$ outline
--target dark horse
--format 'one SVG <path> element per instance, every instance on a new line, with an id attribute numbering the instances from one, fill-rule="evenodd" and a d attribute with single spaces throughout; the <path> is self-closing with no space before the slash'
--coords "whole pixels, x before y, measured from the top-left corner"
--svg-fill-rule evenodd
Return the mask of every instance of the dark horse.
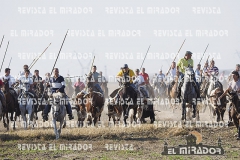
<path id="1" fill-rule="evenodd" d="M 43 97 L 45 100 L 48 99 L 48 96 L 46 92 L 44 93 L 43 94 L 44 90 L 44 87 L 42 82 L 37 82 L 36 86 L 35 93 L 38 99 L 41 99 Z M 35 110 L 34 111 L 34 116 L 36 117 L 36 121 L 38 119 L 37 115 L 37 111 L 38 112 L 42 111 L 42 117 L 43 115 L 43 111 L 45 107 L 45 105 L 40 103 L 39 102 Z"/>
<path id="2" fill-rule="evenodd" d="M 238 136 L 237 140 L 240 140 L 240 111 L 239 106 L 240 108 L 240 104 L 237 92 L 232 92 L 230 93 L 229 94 L 229 98 L 231 102 L 232 108 L 231 106 L 230 114 L 231 118 L 232 118 L 235 125 L 238 131 Z"/>
<path id="3" fill-rule="evenodd" d="M 4 127 L 8 129 L 6 130 L 9 130 L 9 120 L 8 113 L 12 114 L 11 115 L 10 119 L 13 121 L 14 121 L 13 125 L 13 129 L 17 129 L 15 127 L 15 120 L 16 122 L 17 116 L 19 116 L 21 112 L 20 111 L 19 106 L 17 102 L 17 98 L 16 100 L 13 95 L 10 92 L 9 83 L 9 79 L 4 79 L 4 85 L 3 89 L 6 100 L 6 110 L 3 115 L 3 119 Z M 14 114 L 15 112 L 15 116 Z"/>
<path id="4" fill-rule="evenodd" d="M 92 74 L 89 74 L 87 77 L 87 85 L 86 85 L 88 89 L 88 93 L 84 96 L 86 100 L 85 102 L 87 103 L 85 105 L 86 109 L 87 119 L 90 123 L 91 125 L 92 121 L 92 117 L 95 125 L 97 121 L 100 121 L 101 115 L 102 110 L 103 112 L 104 102 L 105 104 L 104 96 L 99 92 L 97 92 L 97 90 L 94 84 L 96 83 L 92 82 Z"/>
<path id="5" fill-rule="evenodd" d="M 135 90 L 131 87 L 129 82 L 125 82 L 121 83 L 120 95 L 122 103 L 124 116 L 124 121 L 125 125 L 127 124 L 126 119 L 129 117 L 125 115 L 129 115 L 130 112 L 131 114 L 130 110 L 133 110 L 133 118 L 135 122 L 136 121 L 137 105 L 137 94 Z"/>

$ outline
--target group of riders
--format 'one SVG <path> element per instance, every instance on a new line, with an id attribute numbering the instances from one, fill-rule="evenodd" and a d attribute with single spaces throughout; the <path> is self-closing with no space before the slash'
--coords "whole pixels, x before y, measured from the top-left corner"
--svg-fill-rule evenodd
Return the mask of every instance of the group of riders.
<path id="1" fill-rule="evenodd" d="M 18 102 L 18 98 L 22 93 L 21 85 L 26 83 L 29 84 L 30 88 L 28 92 L 33 98 L 35 97 L 40 98 L 36 94 L 36 90 L 38 89 L 37 84 L 42 83 L 46 87 L 50 88 L 52 93 L 57 92 L 65 93 L 66 83 L 67 83 L 65 79 L 59 73 L 59 69 L 54 67 L 53 76 L 51 77 L 50 73 L 47 73 L 45 79 L 39 76 L 39 70 L 35 70 L 33 76 L 29 70 L 28 65 L 23 66 L 23 71 L 19 73 L 18 77 L 16 79 L 10 75 L 10 68 L 5 68 L 5 75 L 2 76 L 0 82 L 0 87 L 3 88 L 5 81 L 8 81 L 9 87 L 9 91 L 14 99 L 16 105 Z M 179 80 L 177 101 L 181 103 L 181 89 L 183 85 L 184 79 L 185 69 L 189 67 L 193 67 L 194 63 L 192 58 L 192 52 L 187 51 L 184 57 L 177 62 L 172 62 L 170 70 L 166 73 L 166 77 L 162 72 L 162 69 L 160 69 L 159 73 L 153 77 L 153 81 L 162 83 L 166 83 L 167 89 L 167 96 L 169 96 L 170 91 L 172 87 L 175 83 L 176 76 Z M 131 88 L 136 92 L 139 97 L 149 98 L 152 91 L 150 81 L 149 75 L 145 72 L 145 68 L 141 68 L 141 74 L 139 69 L 131 70 L 127 64 L 124 64 L 120 69 L 120 70 L 116 77 L 122 83 L 128 83 Z M 207 60 L 202 70 L 200 64 L 198 64 L 193 77 L 193 81 L 195 90 L 197 94 L 197 98 L 205 97 L 210 93 L 209 86 L 209 79 L 213 76 L 218 77 L 219 71 L 215 64 L 214 60 L 210 60 L 210 66 Z M 240 93 L 240 82 L 239 78 L 240 72 L 240 65 L 238 64 L 230 77 L 230 81 L 226 90 L 220 97 L 221 99 L 229 91 L 233 90 Z M 100 93 L 104 95 L 102 88 L 100 87 L 102 82 L 107 80 L 102 75 L 102 73 L 97 73 L 97 67 L 93 65 L 91 73 L 92 80 L 94 83 L 93 87 L 95 91 Z M 87 84 L 86 87 L 82 81 L 81 83 L 80 78 L 74 85 L 75 89 L 78 93 L 86 88 L 86 93 L 88 88 Z M 45 105 L 43 112 L 43 119 L 47 121 L 48 119 L 48 114 L 51 108 L 51 105 Z M 69 118 L 69 120 L 73 119 L 72 111 L 70 103 L 66 103 L 66 108 Z M 7 104 L 2 91 L 0 91 L 0 98 L 3 105 L 3 110 L 7 110 Z M 196 116 L 196 107 L 193 111 L 192 117 L 195 118 Z M 20 90 L 18 91 L 16 90 L 15 86 L 19 86 Z M 126 112 L 124 116 L 127 117 L 128 113 Z M 119 97 L 119 93 L 114 97 Z M 34 108 L 35 112 L 38 108 Z M 65 94 L 65 99 L 68 96 Z M 100 80 L 99 77 L 103 77 Z"/>

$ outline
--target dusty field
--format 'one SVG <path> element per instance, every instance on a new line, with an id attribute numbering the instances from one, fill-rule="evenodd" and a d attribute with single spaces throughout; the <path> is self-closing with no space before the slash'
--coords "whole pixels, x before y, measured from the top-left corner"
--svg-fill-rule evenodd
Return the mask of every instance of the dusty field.
<path id="1" fill-rule="evenodd" d="M 107 127 L 108 118 L 106 115 L 107 109 L 105 106 L 102 118 L 105 127 L 91 127 L 79 128 L 67 126 L 67 128 L 63 129 L 59 140 L 54 140 L 55 138 L 53 128 L 49 127 L 44 128 L 40 127 L 33 129 L 23 130 L 20 126 L 20 122 L 17 123 L 18 127 L 16 131 L 10 130 L 8 133 L 0 122 L 0 158 L 3 159 L 104 159 L 146 159 L 226 159 L 239 159 L 240 155 L 240 141 L 237 141 L 235 135 L 237 131 L 235 127 L 221 127 L 211 128 L 203 127 L 199 128 L 192 124 L 192 127 L 187 126 L 183 127 L 169 127 L 158 126 L 155 124 L 145 124 L 128 127 L 116 126 L 118 127 Z M 176 146 L 186 144 L 185 136 L 195 130 L 202 134 L 202 143 L 205 145 L 217 146 L 217 141 L 220 136 L 222 140 L 222 146 L 225 151 L 225 155 L 219 156 L 165 156 L 161 155 L 163 148 L 164 142 L 167 141 L 169 146 Z M 168 109 L 164 107 L 156 107 L 157 110 L 161 110 L 161 112 L 156 112 L 156 121 L 179 121 L 181 117 L 181 112 L 178 108 L 174 114 Z M 208 110 L 204 113 L 200 113 L 200 121 L 210 121 Z M 79 148 L 75 148 L 75 150 L 68 148 L 60 148 L 64 145 L 66 147 L 71 145 L 77 144 Z M 228 119 L 227 113 L 225 113 L 225 121 L 229 120 Z M 38 145 L 39 149 L 36 149 L 32 144 Z M 46 148 L 43 148 L 44 144 Z"/>

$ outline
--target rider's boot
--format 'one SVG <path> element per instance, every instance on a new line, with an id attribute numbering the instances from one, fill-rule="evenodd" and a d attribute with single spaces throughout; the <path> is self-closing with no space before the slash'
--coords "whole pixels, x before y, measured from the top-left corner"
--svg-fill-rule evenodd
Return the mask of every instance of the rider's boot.
<path id="1" fill-rule="evenodd" d="M 51 106 L 52 105 L 46 105 L 43 111 L 43 119 L 44 121 L 48 121 L 48 113 L 50 112 Z"/>

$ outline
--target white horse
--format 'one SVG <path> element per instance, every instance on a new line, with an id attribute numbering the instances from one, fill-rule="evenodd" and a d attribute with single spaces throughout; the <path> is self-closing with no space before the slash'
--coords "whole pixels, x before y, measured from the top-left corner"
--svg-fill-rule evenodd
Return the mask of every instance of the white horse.
<path id="1" fill-rule="evenodd" d="M 64 96 L 64 94 L 59 92 L 57 93 L 53 93 L 52 95 L 53 99 L 53 103 L 51 107 L 52 111 L 52 119 L 54 130 L 56 137 L 56 139 L 59 139 L 61 132 L 62 127 L 64 128 L 66 124 L 66 109 L 65 105 L 60 104 L 61 102 L 61 98 L 65 97 Z M 60 127 L 61 128 L 57 129 L 57 123 L 55 122 L 60 122 Z"/>
<path id="2" fill-rule="evenodd" d="M 221 90 L 223 90 L 223 86 L 222 85 L 218 80 L 217 78 L 213 73 L 210 78 L 209 85 L 207 92 L 206 101 L 210 111 L 210 118 L 215 118 L 214 113 L 213 115 L 214 111 L 214 107 L 213 107 L 214 105 L 212 101 L 211 102 L 211 97 L 216 89 L 219 88 Z"/>
<path id="3" fill-rule="evenodd" d="M 22 115 L 24 129 L 27 129 L 27 124 L 30 125 L 34 126 L 33 107 L 34 103 L 36 103 L 36 101 L 34 101 L 32 97 L 34 97 L 34 96 L 30 91 L 29 93 L 30 88 L 30 84 L 28 83 L 22 83 L 22 92 L 19 96 L 19 106 L 21 113 L 21 117 Z M 28 113 L 28 117 L 27 115 Z"/>

